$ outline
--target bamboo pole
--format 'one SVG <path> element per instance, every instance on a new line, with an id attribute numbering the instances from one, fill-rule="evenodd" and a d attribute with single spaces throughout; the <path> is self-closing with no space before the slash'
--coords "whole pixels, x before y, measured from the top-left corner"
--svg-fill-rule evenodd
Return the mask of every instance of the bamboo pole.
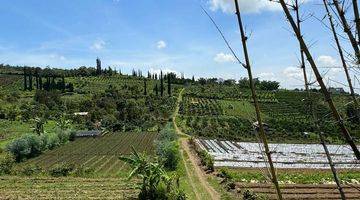
<path id="1" fill-rule="evenodd" d="M 304 79 L 305 85 L 305 91 L 308 91 L 309 89 L 308 81 L 306 71 L 306 67 L 305 63 L 304 52 L 300 45 L 299 44 L 300 48 L 301 62 L 301 68 L 303 72 Z M 297 26 L 299 30 L 300 34 L 301 32 L 301 20 L 299 14 L 299 5 L 298 0 L 295 0 L 295 7 L 294 9 L 296 14 Z"/>
<path id="2" fill-rule="evenodd" d="M 359 109 L 359 106 L 354 89 L 352 83 L 350 75 L 348 69 L 343 52 L 338 36 L 336 32 L 335 26 L 333 20 L 333 18 L 328 7 L 327 0 L 323 0 L 323 2 L 325 9 L 326 10 L 330 25 L 336 45 L 338 50 L 342 65 L 344 69 L 345 74 L 347 78 L 348 84 L 350 89 L 350 93 L 354 103 L 356 109 Z"/>
<path id="3" fill-rule="evenodd" d="M 356 28 L 358 36 L 358 44 L 360 44 L 360 20 L 358 6 L 357 0 L 353 0 L 352 3 L 353 1 L 353 7 L 355 20 Z"/>
<path id="4" fill-rule="evenodd" d="M 342 200 L 345 200 L 345 196 L 344 192 L 337 175 L 336 169 L 328 150 L 327 146 L 323 137 L 323 133 L 321 132 L 319 124 L 317 121 L 317 117 L 314 110 L 313 103 L 311 100 L 311 94 L 308 87 L 308 81 L 306 77 L 306 72 L 304 72 L 304 77 L 305 75 L 304 82 L 306 87 L 305 88 L 306 93 L 307 91 L 308 100 L 310 108 L 310 112 L 312 113 L 313 121 L 317 131 L 320 133 L 319 138 L 320 136 L 320 141 L 323 147 L 332 172 L 333 174 L 334 181 L 335 181 L 338 187 Z M 301 32 L 299 14 L 299 7 L 298 0 L 295 0 L 295 8 L 297 19 L 297 23 L 300 34 Z M 303 52 L 303 51 L 300 45 L 301 55 L 302 53 L 302 59 L 304 59 Z M 323 0 L 325 4 L 325 2 L 327 0 Z M 302 60 L 303 62 L 304 64 L 304 60 Z"/>
<path id="5" fill-rule="evenodd" d="M 276 189 L 277 194 L 279 200 L 283 199 L 279 184 L 277 178 L 275 168 L 272 159 L 264 129 L 258 101 L 254 83 L 253 80 L 252 72 L 247 47 L 247 37 L 245 36 L 245 32 L 243 26 L 240 11 L 238 0 L 233 0 L 235 1 L 236 13 L 239 25 L 240 32 L 241 34 L 241 38 L 243 49 L 243 51 L 246 63 L 246 67 L 248 74 L 252 96 L 254 102 L 257 120 L 258 122 L 260 137 L 264 145 L 265 151 L 270 167 L 271 179 Z"/>
<path id="6" fill-rule="evenodd" d="M 343 189 L 340 183 L 335 166 L 335 164 L 333 162 L 328 149 L 322 132 L 320 132 L 320 137 L 321 143 L 323 147 L 326 154 L 327 158 L 329 162 L 330 167 L 333 174 L 334 179 L 337 185 L 342 200 L 346 200 L 345 194 Z"/>
<path id="7" fill-rule="evenodd" d="M 358 44 L 353 34 L 345 16 L 345 13 L 343 9 L 340 5 L 338 1 L 339 0 L 333 0 L 333 3 L 339 15 L 342 25 L 344 29 L 344 32 L 347 34 L 351 44 L 354 50 L 357 61 L 358 64 L 360 61 L 360 52 Z"/>
<path id="8" fill-rule="evenodd" d="M 280 3 L 287 18 L 295 33 L 297 38 L 299 41 L 302 48 L 303 49 L 309 63 L 312 68 L 318 82 L 321 88 L 322 93 L 324 94 L 325 100 L 326 100 L 339 127 L 348 144 L 350 145 L 357 159 L 360 160 L 360 153 L 351 136 L 346 127 L 342 118 L 338 112 L 333 101 L 329 92 L 327 89 L 325 84 L 312 56 L 300 32 L 295 23 L 293 18 L 290 13 L 284 0 L 279 0 Z"/>

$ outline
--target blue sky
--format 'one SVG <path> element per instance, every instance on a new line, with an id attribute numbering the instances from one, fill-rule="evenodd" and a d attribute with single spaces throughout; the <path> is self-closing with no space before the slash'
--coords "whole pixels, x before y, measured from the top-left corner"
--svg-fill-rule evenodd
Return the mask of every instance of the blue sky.
<path id="1" fill-rule="evenodd" d="M 240 58 L 242 57 L 240 37 L 235 16 L 232 11 L 232 0 L 143 0 L 139 1 L 125 0 L 3 0 L 0 9 L 0 21 L 2 28 L 0 35 L 0 62 L 15 65 L 48 66 L 66 68 L 78 67 L 83 65 L 94 66 L 96 57 L 100 57 L 105 66 L 111 66 L 126 72 L 130 72 L 132 68 L 155 71 L 160 70 L 182 72 L 188 77 L 217 77 L 238 79 L 247 73 L 236 63 L 215 28 L 201 10 L 199 4 L 203 5 L 216 20 Z M 264 0 L 239 0 L 243 13 L 243 20 L 249 37 L 249 49 L 255 77 L 280 81 L 282 86 L 290 88 L 301 87 L 301 74 L 297 67 L 299 58 L 298 45 L 289 27 L 279 6 Z M 334 43 L 329 32 L 320 22 L 313 18 L 309 18 L 303 23 L 306 41 L 316 42 L 311 49 L 320 66 L 338 66 L 339 60 L 336 52 L 333 47 Z M 307 0 L 302 7 L 304 13 L 313 13 L 320 18 L 325 14 L 319 0 Z M 326 76 L 345 83 L 345 79 L 341 70 L 332 70 Z"/>

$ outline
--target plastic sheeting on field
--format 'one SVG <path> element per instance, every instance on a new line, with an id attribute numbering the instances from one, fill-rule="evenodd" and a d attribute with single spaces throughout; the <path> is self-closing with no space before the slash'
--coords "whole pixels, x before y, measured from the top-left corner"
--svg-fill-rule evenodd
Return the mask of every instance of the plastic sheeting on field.
<path id="1" fill-rule="evenodd" d="M 197 139 L 196 142 L 200 148 L 205 149 L 208 153 L 214 157 L 216 167 L 239 167 L 243 168 L 262 167 L 266 167 L 266 163 L 264 159 L 265 154 L 264 153 L 262 144 L 258 143 L 236 142 L 228 141 Z M 269 147 L 272 153 L 272 157 L 276 168 L 308 168 L 325 169 L 330 168 L 327 158 L 322 145 L 318 144 L 269 144 Z M 351 149 L 346 145 L 327 145 L 336 168 L 355 168 L 360 169 L 360 163 L 356 159 Z"/>

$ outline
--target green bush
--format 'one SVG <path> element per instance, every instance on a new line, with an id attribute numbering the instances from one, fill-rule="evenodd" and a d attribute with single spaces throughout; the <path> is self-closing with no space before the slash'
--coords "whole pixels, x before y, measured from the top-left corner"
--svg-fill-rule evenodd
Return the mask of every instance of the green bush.
<path id="1" fill-rule="evenodd" d="M 202 150 L 198 151 L 198 154 L 201 160 L 202 165 L 204 165 L 207 169 L 208 170 L 212 171 L 213 173 L 214 169 L 214 160 L 212 156 L 205 150 Z"/>
<path id="2" fill-rule="evenodd" d="M 75 169 L 73 165 L 67 164 L 59 164 L 57 165 L 56 165 L 52 168 L 49 170 L 49 174 L 54 177 L 56 177 L 69 176 Z"/>
<path id="3" fill-rule="evenodd" d="M 158 154 L 163 160 L 164 167 L 169 170 L 176 170 L 177 167 L 179 162 L 180 158 L 179 146 L 176 141 L 172 142 L 167 141 L 169 142 L 165 142 L 158 144 L 160 145 L 158 148 Z"/>
<path id="4" fill-rule="evenodd" d="M 5 153 L 0 155 L 0 175 L 10 174 L 15 163 L 15 159 L 13 155 L 9 153 Z"/>
<path id="5" fill-rule="evenodd" d="M 172 123 L 168 123 L 164 129 L 160 132 L 158 138 L 156 142 L 157 150 L 157 154 L 162 162 L 162 163 L 166 169 L 171 170 L 171 171 L 176 170 L 177 167 L 180 159 L 180 155 L 179 146 L 177 142 L 177 136 L 173 128 L 172 127 Z"/>
<path id="6" fill-rule="evenodd" d="M 82 165 L 78 167 L 73 171 L 73 173 L 72 174 L 77 177 L 85 177 L 89 176 L 94 175 L 95 171 L 93 168 L 87 167 L 83 165 Z"/>
<path id="7" fill-rule="evenodd" d="M 37 156 L 41 154 L 43 146 L 43 142 L 39 136 L 32 134 L 27 134 L 15 140 L 7 146 L 7 150 L 12 153 L 15 157 L 16 161 L 19 162 L 25 159 Z"/>
<path id="8" fill-rule="evenodd" d="M 41 173 L 43 170 L 40 166 L 36 165 L 27 165 L 29 166 L 25 166 L 21 171 L 21 174 L 28 176 L 36 175 Z"/>

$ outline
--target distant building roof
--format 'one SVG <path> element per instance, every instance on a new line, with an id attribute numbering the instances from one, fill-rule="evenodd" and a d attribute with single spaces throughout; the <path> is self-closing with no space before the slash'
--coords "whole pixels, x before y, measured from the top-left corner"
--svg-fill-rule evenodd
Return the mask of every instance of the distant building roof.
<path id="1" fill-rule="evenodd" d="M 76 137 L 92 137 L 101 135 L 101 131 L 97 130 L 93 130 L 89 131 L 79 131 L 76 133 Z"/>
<path id="2" fill-rule="evenodd" d="M 329 90 L 329 92 L 337 94 L 346 93 L 344 89 L 342 88 L 336 88 L 330 87 Z"/>
<path id="3" fill-rule="evenodd" d="M 74 115 L 77 116 L 87 116 L 88 114 L 88 112 L 75 112 Z"/>

